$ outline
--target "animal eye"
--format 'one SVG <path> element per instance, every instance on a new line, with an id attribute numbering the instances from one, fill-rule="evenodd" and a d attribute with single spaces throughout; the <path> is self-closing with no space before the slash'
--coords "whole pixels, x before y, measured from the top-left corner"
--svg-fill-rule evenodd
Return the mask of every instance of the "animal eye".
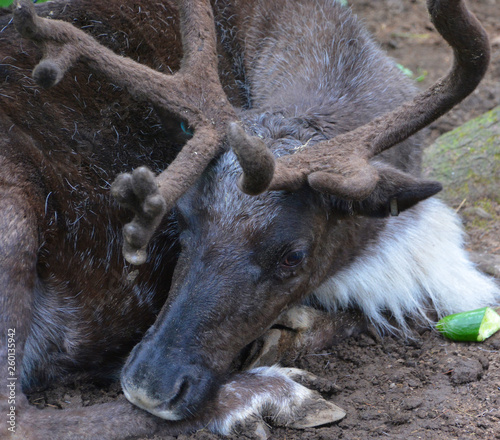
<path id="1" fill-rule="evenodd" d="M 305 255 L 305 251 L 291 251 L 293 252 L 288 252 L 283 258 L 281 262 L 281 265 L 285 267 L 289 267 L 290 268 L 295 267 L 302 263 L 304 259 Z"/>

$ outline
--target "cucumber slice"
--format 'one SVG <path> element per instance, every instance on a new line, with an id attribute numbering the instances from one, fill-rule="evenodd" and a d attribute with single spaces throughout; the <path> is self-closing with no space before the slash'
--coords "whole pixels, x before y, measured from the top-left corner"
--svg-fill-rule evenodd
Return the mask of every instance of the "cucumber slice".
<path id="1" fill-rule="evenodd" d="M 493 309 L 489 307 L 485 307 L 472 311 L 459 313 L 447 316 L 441 319 L 436 325 L 437 330 L 441 332 L 446 337 L 455 341 L 470 341 L 479 342 L 483 341 L 491 336 L 500 329 L 500 315 Z"/>

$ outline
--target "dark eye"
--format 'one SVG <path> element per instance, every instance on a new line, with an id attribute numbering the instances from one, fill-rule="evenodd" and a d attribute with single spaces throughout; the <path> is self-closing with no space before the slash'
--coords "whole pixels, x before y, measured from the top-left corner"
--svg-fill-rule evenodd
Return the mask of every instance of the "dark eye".
<path id="1" fill-rule="evenodd" d="M 295 267 L 302 263 L 304 259 L 305 255 L 305 251 L 291 251 L 293 252 L 288 252 L 283 258 L 281 262 L 282 266 L 290 268 Z"/>

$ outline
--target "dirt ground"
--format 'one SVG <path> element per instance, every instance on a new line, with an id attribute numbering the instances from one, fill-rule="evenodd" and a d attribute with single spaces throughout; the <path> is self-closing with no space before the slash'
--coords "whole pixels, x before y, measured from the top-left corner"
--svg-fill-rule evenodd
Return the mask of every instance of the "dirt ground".
<path id="1" fill-rule="evenodd" d="M 398 439 L 500 439 L 500 333 L 481 344 L 448 342 L 433 332 L 426 331 L 413 341 L 405 341 L 392 337 L 379 338 L 372 335 L 364 335 L 348 340 L 329 350 L 296 360 L 295 365 L 334 382 L 339 390 L 326 397 L 346 410 L 348 415 L 336 425 L 302 431 L 269 427 L 271 438 L 283 440 L 308 439 L 370 439 L 375 437 Z M 419 86 L 426 87 L 446 72 L 451 62 L 452 54 L 429 23 L 424 0 L 350 0 L 354 10 L 364 21 L 375 37 L 390 54 L 417 76 L 425 75 Z M 477 90 L 455 110 L 432 125 L 428 137 L 429 143 L 438 136 L 495 107 L 500 105 L 500 0 L 471 0 L 470 5 L 490 34 L 493 49 L 491 66 L 486 78 Z M 121 393 L 117 384 L 105 389 L 86 384 L 40 393 L 31 397 L 32 402 L 41 406 L 89 405 L 111 399 Z M 473 225 L 465 222 L 469 236 L 469 248 L 475 252 L 486 251 L 500 257 L 500 236 L 475 230 Z M 177 437 L 183 440 L 204 440 L 220 438 L 204 430 L 192 435 Z M 244 432 L 231 438 L 247 438 Z M 498 231 L 499 221 L 492 230 Z"/>

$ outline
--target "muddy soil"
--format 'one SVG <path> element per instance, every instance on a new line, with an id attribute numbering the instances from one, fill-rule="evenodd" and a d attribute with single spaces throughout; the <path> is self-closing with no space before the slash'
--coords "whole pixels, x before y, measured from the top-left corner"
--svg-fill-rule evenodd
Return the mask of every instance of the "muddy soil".
<path id="1" fill-rule="evenodd" d="M 312 439 L 318 440 L 387 438 L 398 439 L 500 439 L 500 333 L 481 344 L 448 342 L 432 331 L 426 331 L 413 340 L 406 341 L 390 336 L 363 335 L 346 341 L 329 350 L 307 356 L 295 362 L 295 366 L 329 379 L 338 386 L 338 392 L 327 397 L 347 411 L 347 416 L 337 424 L 303 431 L 270 427 L 270 438 L 283 440 Z M 424 79 L 419 83 L 422 89 L 447 72 L 452 58 L 451 52 L 429 23 L 424 0 L 350 0 L 355 12 L 362 18 L 378 42 L 401 64 Z M 493 108 L 500 105 L 500 0 L 472 0 L 469 4 L 490 34 L 492 45 L 492 63 L 486 78 L 472 96 L 447 115 L 432 125 L 428 133 L 428 144 L 440 135 Z M 72 387 L 60 388 L 31 396 L 32 402 L 42 407 L 49 406 L 64 408 L 69 406 L 90 405 L 112 399 L 121 394 L 117 384 L 104 388 L 89 384 L 76 384 Z M 465 222 L 469 238 L 468 247 L 475 252 L 485 251 L 500 257 L 500 235 L 474 229 L 474 224 Z M 204 431 L 178 438 L 184 440 L 216 439 L 220 437 Z M 245 432 L 230 438 L 247 438 Z M 497 222 L 493 230 L 500 230 Z"/>

